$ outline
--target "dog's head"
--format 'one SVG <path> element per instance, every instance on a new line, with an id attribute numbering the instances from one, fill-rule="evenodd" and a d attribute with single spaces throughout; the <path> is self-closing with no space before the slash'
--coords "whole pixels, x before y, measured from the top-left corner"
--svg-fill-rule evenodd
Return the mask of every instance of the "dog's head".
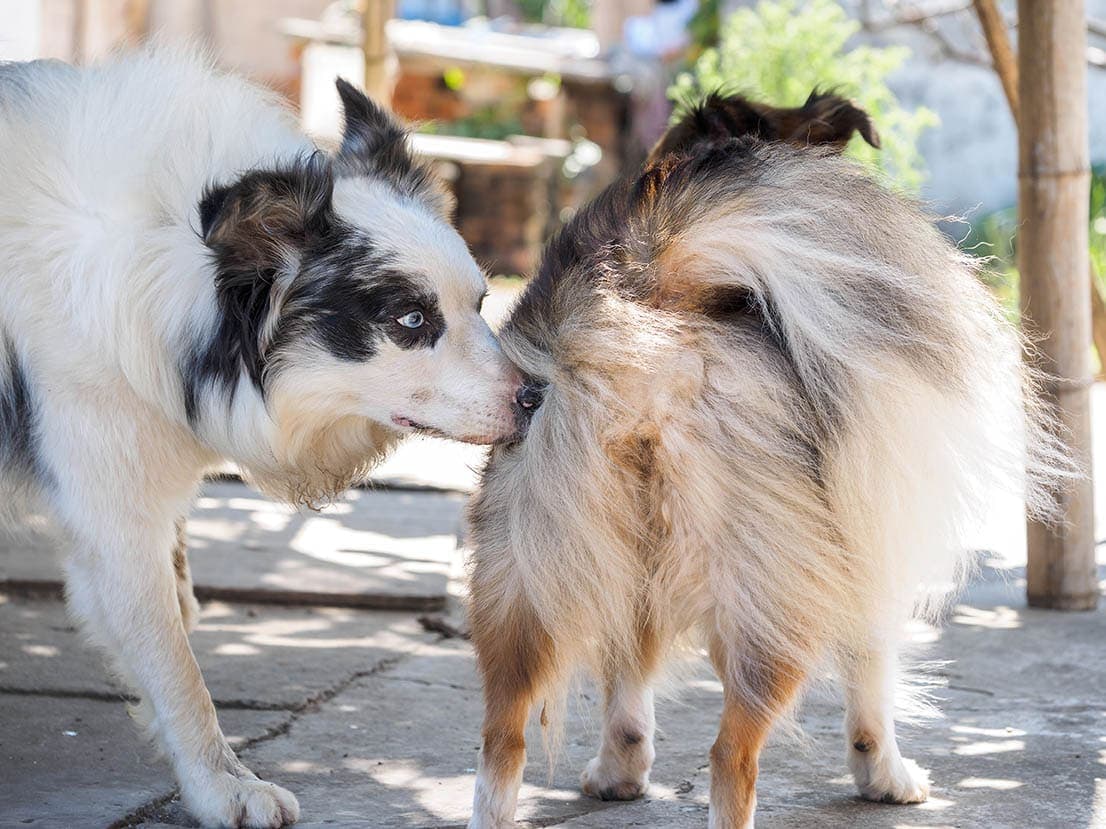
<path id="1" fill-rule="evenodd" d="M 278 428 L 321 433 L 337 422 L 369 421 L 402 431 L 425 430 L 480 444 L 512 434 L 519 378 L 479 313 L 487 282 L 449 221 L 447 198 L 429 171 L 409 154 L 406 130 L 347 82 L 337 81 L 346 121 L 341 147 L 333 157 L 318 152 L 278 168 L 249 171 L 236 181 L 209 188 L 200 205 L 202 239 L 214 255 L 221 327 L 208 357 L 196 371 L 221 378 L 231 392 L 244 372 L 264 397 Z"/>

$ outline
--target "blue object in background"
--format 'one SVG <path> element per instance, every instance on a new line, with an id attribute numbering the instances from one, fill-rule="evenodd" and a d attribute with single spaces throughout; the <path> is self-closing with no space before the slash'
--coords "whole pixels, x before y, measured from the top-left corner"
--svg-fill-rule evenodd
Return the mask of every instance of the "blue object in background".
<path id="1" fill-rule="evenodd" d="M 471 5 L 463 0 L 401 0 L 397 5 L 396 16 L 403 19 L 414 20 L 424 20 L 444 25 L 459 26 L 471 15 L 468 6 Z"/>

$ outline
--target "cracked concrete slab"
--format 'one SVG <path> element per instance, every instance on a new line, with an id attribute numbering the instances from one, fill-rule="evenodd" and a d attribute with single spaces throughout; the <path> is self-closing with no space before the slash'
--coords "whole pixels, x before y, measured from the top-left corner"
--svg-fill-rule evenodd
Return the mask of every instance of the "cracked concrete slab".
<path id="1" fill-rule="evenodd" d="M 757 826 L 761 829 L 794 829 L 813 826 L 849 829 L 1084 827 L 1106 826 L 1106 783 L 1102 765 L 1106 743 L 1106 701 L 1099 690 L 1106 678 L 1106 610 L 1088 614 L 1056 614 L 1026 609 L 1017 580 L 985 582 L 972 599 L 957 608 L 944 632 L 918 628 L 922 658 L 957 660 L 948 671 L 956 687 L 938 691 L 945 718 L 902 730 L 903 752 L 931 770 L 935 784 L 930 802 L 915 807 L 872 804 L 857 799 L 845 766 L 841 705 L 832 692 L 814 691 L 801 709 L 802 740 L 776 734 L 762 758 Z M 300 716 L 286 733 L 246 750 L 245 760 L 300 796 L 304 827 L 463 827 L 469 813 L 482 707 L 469 644 L 459 639 L 432 643 L 374 676 L 359 679 L 316 710 Z M 704 670 L 685 679 L 681 695 L 658 704 L 657 759 L 648 798 L 632 803 L 604 804 L 579 795 L 576 775 L 596 750 L 598 698 L 589 685 L 570 701 L 563 749 L 551 778 L 535 724 L 530 729 L 530 754 L 518 813 L 525 827 L 705 826 L 709 789 L 708 755 L 721 707 L 721 686 Z M 150 818 L 165 825 L 190 825 L 175 803 Z M 1078 679 L 1052 669 L 1065 663 L 1067 649 L 1083 658 Z"/>
<path id="2" fill-rule="evenodd" d="M 0 695 L 0 827 L 33 827 L 37 829 L 73 829 L 77 827 L 104 827 L 148 802 L 169 793 L 175 785 L 169 767 L 139 733 L 121 702 L 24 696 Z M 290 716 L 284 712 L 254 711 L 220 711 L 220 720 L 233 745 L 256 739 L 276 730 Z"/>
<path id="3" fill-rule="evenodd" d="M 201 620 L 190 640 L 215 702 L 239 706 L 296 709 L 347 677 L 369 669 L 397 655 L 410 653 L 431 638 L 420 629 L 411 613 L 361 611 L 343 608 L 312 608 L 236 605 L 219 602 L 204 603 Z M 15 691 L 27 694 L 82 694 L 110 698 L 124 693 L 124 687 L 108 675 L 99 652 L 72 626 L 61 602 L 0 597 L 0 691 Z"/>
<path id="4" fill-rule="evenodd" d="M 336 503 L 319 512 L 297 511 L 271 500 L 235 481 L 213 481 L 205 485 L 188 523 L 189 560 L 199 598 L 401 609 L 441 609 L 447 601 L 449 579 L 462 565 L 458 545 L 465 495 L 454 492 L 437 492 L 350 490 Z M 0 581 L 60 585 L 60 568 L 54 545 L 43 535 L 0 543 Z"/>

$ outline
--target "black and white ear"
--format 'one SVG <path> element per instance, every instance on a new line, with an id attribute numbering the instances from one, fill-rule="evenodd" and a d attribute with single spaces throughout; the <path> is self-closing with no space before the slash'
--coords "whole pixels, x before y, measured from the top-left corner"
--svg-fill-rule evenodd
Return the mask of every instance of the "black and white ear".
<path id="1" fill-rule="evenodd" d="M 329 159 L 322 153 L 317 152 L 284 168 L 251 171 L 232 184 L 207 188 L 199 205 L 201 235 L 205 244 L 217 254 L 221 271 L 226 269 L 260 272 L 280 268 L 287 259 L 289 253 L 325 236 L 333 225 L 332 205 L 333 175 Z"/>
<path id="2" fill-rule="evenodd" d="M 341 172 L 389 175 L 406 175 L 415 164 L 407 145 L 408 131 L 388 112 L 343 78 L 337 78 L 336 85 L 343 109 L 344 121 L 343 137 L 337 158 Z"/>
<path id="3" fill-rule="evenodd" d="M 336 173 L 340 176 L 365 176 L 378 178 L 390 184 L 401 192 L 421 200 L 444 218 L 450 217 L 454 205 L 452 197 L 427 165 L 413 155 L 408 142 L 409 131 L 388 111 L 374 102 L 361 91 L 344 79 L 337 78 L 336 85 L 344 113 L 344 125 L 342 141 L 335 160 Z"/>

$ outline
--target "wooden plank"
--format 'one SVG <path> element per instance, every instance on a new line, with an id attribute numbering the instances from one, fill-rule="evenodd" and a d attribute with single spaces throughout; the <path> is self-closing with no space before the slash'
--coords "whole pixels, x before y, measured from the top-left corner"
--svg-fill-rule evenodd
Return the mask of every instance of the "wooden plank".
<path id="1" fill-rule="evenodd" d="M 1056 380 L 1047 388 L 1075 460 L 1088 472 L 1088 477 L 1065 482 L 1057 494 L 1063 512 L 1058 526 L 1029 522 L 1028 599 L 1032 606 L 1074 610 L 1095 608 L 1098 596 L 1093 525 L 1093 488 L 1091 479 L 1090 366 L 1091 313 L 1087 283 L 1089 268 L 1088 236 L 1089 156 L 1087 123 L 1084 3 L 1080 0 L 1019 0 L 1018 97 L 1022 114 L 1019 132 L 1019 223 L 1018 252 L 1023 320 L 1039 341 L 1039 366 Z"/>

